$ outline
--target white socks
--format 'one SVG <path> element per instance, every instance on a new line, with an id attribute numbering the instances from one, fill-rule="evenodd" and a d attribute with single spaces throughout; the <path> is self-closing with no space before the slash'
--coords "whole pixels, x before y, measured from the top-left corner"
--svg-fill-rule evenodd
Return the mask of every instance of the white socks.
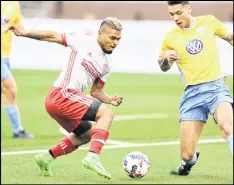
<path id="1" fill-rule="evenodd" d="M 229 147 L 231 151 L 232 157 L 233 155 L 233 134 L 229 136 L 226 141 L 227 141 Z"/>

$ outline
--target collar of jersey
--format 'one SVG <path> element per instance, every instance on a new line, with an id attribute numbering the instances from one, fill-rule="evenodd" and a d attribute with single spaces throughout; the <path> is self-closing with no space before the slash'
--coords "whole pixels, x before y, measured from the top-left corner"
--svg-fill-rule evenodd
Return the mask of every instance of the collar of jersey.
<path id="1" fill-rule="evenodd" d="M 194 28 L 196 20 L 194 19 L 196 18 L 192 18 L 192 23 L 190 27 L 188 28 L 182 28 L 182 30 L 187 31 L 188 31 Z"/>

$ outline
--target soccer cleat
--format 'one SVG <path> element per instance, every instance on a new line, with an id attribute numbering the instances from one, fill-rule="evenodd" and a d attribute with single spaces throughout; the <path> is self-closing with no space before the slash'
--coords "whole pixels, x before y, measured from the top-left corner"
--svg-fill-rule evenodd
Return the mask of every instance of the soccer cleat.
<path id="1" fill-rule="evenodd" d="M 173 170 L 172 170 L 170 174 L 177 175 L 186 176 L 190 174 L 192 168 L 196 163 L 196 162 L 192 165 L 182 160 L 182 161 L 177 171 Z M 197 161 L 200 154 L 200 152 L 198 151 L 196 151 L 197 159 Z"/>
<path id="2" fill-rule="evenodd" d="M 27 133 L 23 130 L 24 131 L 19 131 L 19 133 L 13 133 L 13 138 L 27 139 L 32 139 L 36 138 L 32 135 Z"/>
<path id="3" fill-rule="evenodd" d="M 47 153 L 42 153 L 35 156 L 34 159 L 40 170 L 40 173 L 45 176 L 53 176 L 51 170 L 51 163 L 54 159 L 50 154 L 49 152 L 45 152 Z"/>
<path id="4" fill-rule="evenodd" d="M 107 179 L 111 179 L 112 178 L 111 174 L 107 172 L 101 164 L 99 160 L 99 156 L 96 154 L 92 154 L 94 155 L 87 155 L 82 161 L 82 167 L 88 169 L 89 169 L 95 172 L 99 175 Z"/>

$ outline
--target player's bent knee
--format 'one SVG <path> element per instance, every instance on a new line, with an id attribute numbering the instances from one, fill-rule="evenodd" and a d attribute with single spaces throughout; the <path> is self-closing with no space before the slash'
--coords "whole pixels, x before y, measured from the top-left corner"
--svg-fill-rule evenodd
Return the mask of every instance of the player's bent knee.
<path id="1" fill-rule="evenodd" d="M 102 117 L 109 120 L 110 122 L 111 124 L 114 118 L 114 114 L 113 111 L 109 108 L 107 108 L 104 113 Z"/>
<path id="2" fill-rule="evenodd" d="M 16 85 L 12 79 L 7 79 L 2 82 L 3 92 L 6 96 L 8 96 L 13 99 L 15 99 L 17 94 L 17 89 Z"/>
<path id="3" fill-rule="evenodd" d="M 223 125 L 219 125 L 220 129 L 227 135 L 231 135 L 233 132 L 233 127 L 232 123 L 228 122 L 224 123 Z"/>
<path id="4" fill-rule="evenodd" d="M 11 87 L 7 88 L 4 92 L 6 93 L 4 93 L 7 98 L 13 100 L 15 100 L 17 97 L 17 89 L 13 87 Z"/>
<path id="5" fill-rule="evenodd" d="M 99 109 L 97 114 L 97 118 L 95 119 L 104 118 L 110 120 L 112 122 L 114 118 L 114 114 L 112 110 L 108 107 L 106 105 L 102 104 Z"/>

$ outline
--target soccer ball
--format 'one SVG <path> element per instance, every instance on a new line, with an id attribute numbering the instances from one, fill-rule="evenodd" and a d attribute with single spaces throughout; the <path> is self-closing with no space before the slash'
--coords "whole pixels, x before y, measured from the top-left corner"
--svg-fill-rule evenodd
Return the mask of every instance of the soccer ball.
<path id="1" fill-rule="evenodd" d="M 126 174 L 130 177 L 135 179 L 144 177 L 148 172 L 150 167 L 150 163 L 148 157 L 144 154 L 140 152 L 132 152 L 128 154 L 127 155 L 124 159 L 123 164 L 123 168 Z"/>

